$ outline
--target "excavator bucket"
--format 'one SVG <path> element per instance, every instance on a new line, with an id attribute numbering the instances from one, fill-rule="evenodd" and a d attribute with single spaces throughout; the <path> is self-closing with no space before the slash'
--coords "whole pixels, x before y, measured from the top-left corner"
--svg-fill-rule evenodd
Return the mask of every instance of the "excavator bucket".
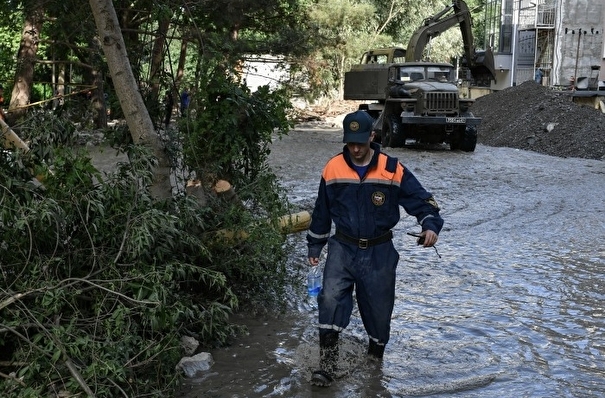
<path id="1" fill-rule="evenodd" d="M 494 56 L 490 47 L 485 50 L 479 50 L 474 52 L 474 59 L 470 63 L 469 67 L 471 74 L 477 85 L 482 86 L 489 87 L 492 80 L 496 81 L 496 74 Z"/>

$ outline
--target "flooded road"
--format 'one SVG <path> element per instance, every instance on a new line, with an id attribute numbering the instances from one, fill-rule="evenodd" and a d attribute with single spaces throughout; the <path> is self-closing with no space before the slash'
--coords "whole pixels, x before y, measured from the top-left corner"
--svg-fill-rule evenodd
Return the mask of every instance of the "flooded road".
<path id="1" fill-rule="evenodd" d="M 437 246 L 441 259 L 434 250 L 421 248 L 404 232 L 420 230 L 413 218 L 404 215 L 395 232 L 395 244 L 400 254 L 391 336 L 382 365 L 365 362 L 367 338 L 360 319 L 355 310 L 349 327 L 341 334 L 341 360 L 339 365 L 348 373 L 327 389 L 311 386 L 308 381 L 318 361 L 317 308 L 301 287 L 293 293 L 290 313 L 278 319 L 243 319 L 251 333 L 229 348 L 212 351 L 216 363 L 209 371 L 188 383 L 182 397 L 406 397 L 410 396 L 465 397 L 605 397 L 605 163 L 601 161 L 557 158 L 513 149 L 478 146 L 474 153 L 390 148 L 384 151 L 399 158 L 435 196 L 446 222 Z M 309 124 L 274 142 L 271 164 L 288 190 L 291 201 L 305 211 L 312 209 L 322 167 L 328 159 L 342 149 L 341 130 Z M 301 284 L 306 270 L 306 249 L 305 232 L 289 236 L 292 267 L 299 271 Z"/>

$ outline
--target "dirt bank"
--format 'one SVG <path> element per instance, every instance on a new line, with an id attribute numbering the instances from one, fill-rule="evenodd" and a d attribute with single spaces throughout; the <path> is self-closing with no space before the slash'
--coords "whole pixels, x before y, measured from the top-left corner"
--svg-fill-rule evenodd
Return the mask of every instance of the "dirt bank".
<path id="1" fill-rule="evenodd" d="M 472 108 L 475 115 L 483 118 L 479 131 L 478 142 L 487 146 L 517 148 L 560 157 L 572 157 L 601 160 L 605 158 L 605 114 L 593 108 L 579 105 L 571 101 L 570 92 L 555 91 L 531 81 L 479 98 Z"/>

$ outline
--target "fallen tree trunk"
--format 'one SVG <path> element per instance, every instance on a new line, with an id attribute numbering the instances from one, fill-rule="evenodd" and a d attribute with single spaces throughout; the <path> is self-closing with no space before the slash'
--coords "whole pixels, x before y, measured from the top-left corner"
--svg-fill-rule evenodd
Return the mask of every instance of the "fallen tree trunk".
<path id="1" fill-rule="evenodd" d="M 308 229 L 311 221 L 311 214 L 307 211 L 302 211 L 297 213 L 289 214 L 280 217 L 277 221 L 277 227 L 281 233 L 288 234 L 304 231 Z M 214 237 L 229 240 L 247 240 L 250 236 L 248 232 L 239 230 L 240 231 L 227 230 L 225 229 L 214 232 Z"/>
<path id="2" fill-rule="evenodd" d="M 2 118 L 0 118 L 0 125 L 1 129 L 0 140 L 3 144 L 3 147 L 7 149 L 19 148 L 27 152 L 30 150 L 29 146 L 14 132 Z M 38 185 L 44 181 L 43 175 L 33 175 L 33 169 L 28 169 L 33 176 L 32 182 Z"/>
<path id="3" fill-rule="evenodd" d="M 311 214 L 307 211 L 302 211 L 297 213 L 287 214 L 278 218 L 276 222 L 276 227 L 281 233 L 288 234 L 303 231 L 309 228 L 311 220 Z M 227 180 L 219 180 L 212 185 L 212 191 L 219 197 L 229 202 L 235 203 L 244 207 L 233 187 Z M 223 229 L 209 234 L 209 237 L 230 240 L 245 240 L 249 238 L 249 232 L 242 230 L 231 230 Z M 186 191 L 188 195 L 197 197 L 202 205 L 206 204 L 205 196 L 201 181 L 197 180 L 190 180 L 187 184 Z"/>
<path id="4" fill-rule="evenodd" d="M 225 180 L 218 180 L 211 188 L 212 192 L 217 196 L 233 202 L 242 205 L 235 191 L 229 182 Z M 207 203 L 206 193 L 200 180 L 188 180 L 186 186 L 186 191 L 187 195 L 195 197 L 201 206 L 205 206 Z"/>
<path id="5" fill-rule="evenodd" d="M 307 211 L 300 212 L 283 216 L 278 219 L 278 225 L 281 232 L 289 234 L 291 233 L 300 232 L 308 229 L 310 225 L 311 221 L 311 214 Z"/>
<path id="6" fill-rule="evenodd" d="M 3 143 L 3 147 L 7 149 L 13 148 L 13 147 L 22 149 L 29 152 L 29 147 L 8 125 L 1 117 L 0 119 L 0 125 L 2 133 L 1 138 Z"/>

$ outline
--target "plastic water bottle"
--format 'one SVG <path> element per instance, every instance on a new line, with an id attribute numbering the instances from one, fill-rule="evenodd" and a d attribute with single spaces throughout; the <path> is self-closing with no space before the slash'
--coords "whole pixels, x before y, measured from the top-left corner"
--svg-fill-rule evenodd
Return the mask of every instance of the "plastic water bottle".
<path id="1" fill-rule="evenodd" d="M 308 295 L 311 297 L 317 297 L 321 289 L 322 283 L 322 267 L 318 266 L 312 266 L 308 273 L 307 277 L 307 281 Z"/>

